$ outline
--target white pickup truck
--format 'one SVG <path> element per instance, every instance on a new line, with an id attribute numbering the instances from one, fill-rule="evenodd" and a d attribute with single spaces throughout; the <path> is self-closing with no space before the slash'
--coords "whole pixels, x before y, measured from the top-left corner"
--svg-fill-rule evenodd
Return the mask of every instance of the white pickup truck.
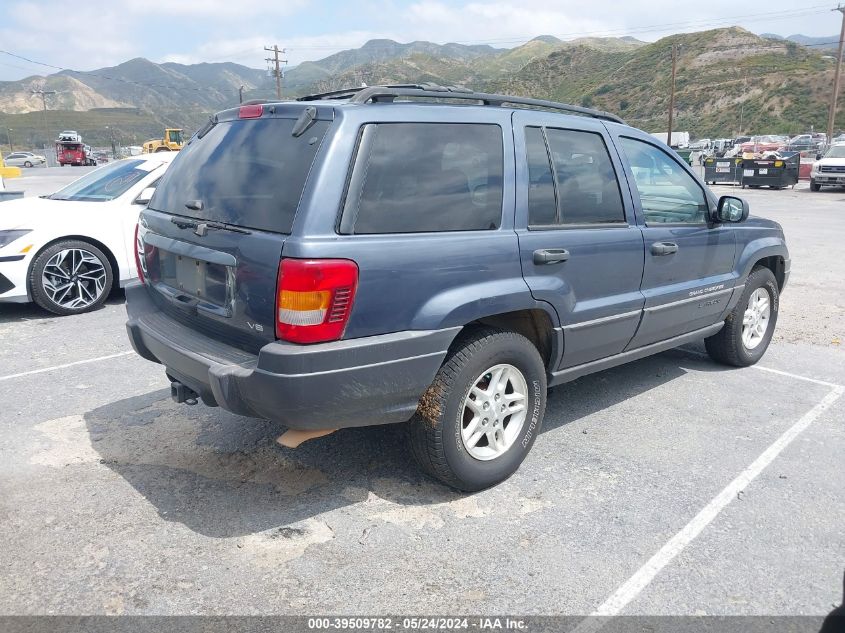
<path id="1" fill-rule="evenodd" d="M 813 165 L 811 173 L 811 180 L 810 187 L 811 191 L 819 191 L 822 186 L 836 186 L 841 187 L 845 186 L 845 143 L 834 143 Z"/>

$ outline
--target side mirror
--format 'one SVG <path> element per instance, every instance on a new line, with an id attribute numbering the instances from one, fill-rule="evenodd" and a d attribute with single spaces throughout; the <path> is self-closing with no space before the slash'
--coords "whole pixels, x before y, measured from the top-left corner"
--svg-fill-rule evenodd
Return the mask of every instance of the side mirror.
<path id="1" fill-rule="evenodd" d="M 816 156 L 816 160 L 821 160 L 823 157 L 824 156 L 820 153 L 817 153 Z"/>
<path id="2" fill-rule="evenodd" d="M 743 222 L 748 218 L 750 210 L 747 201 L 741 198 L 733 196 L 724 196 L 720 197 L 714 219 L 717 223 L 736 223 Z"/>
<path id="3" fill-rule="evenodd" d="M 139 194 L 133 202 L 134 204 L 143 205 L 147 205 L 150 201 L 155 191 L 155 187 L 147 187 Z"/>

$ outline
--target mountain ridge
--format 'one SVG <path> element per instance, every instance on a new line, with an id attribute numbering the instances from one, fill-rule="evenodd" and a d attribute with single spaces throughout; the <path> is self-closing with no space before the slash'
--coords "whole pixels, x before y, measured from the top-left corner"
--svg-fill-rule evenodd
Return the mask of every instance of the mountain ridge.
<path id="1" fill-rule="evenodd" d="M 403 43 L 385 39 L 370 40 L 358 49 L 349 49 L 287 70 L 283 82 L 283 95 L 287 97 L 363 85 L 430 82 L 565 101 L 616 112 L 643 129 L 660 129 L 666 124 L 672 44 L 681 44 L 678 64 L 676 125 L 705 136 L 752 131 L 759 133 L 791 133 L 825 125 L 828 94 L 832 78 L 831 56 L 814 46 L 807 47 L 782 37 L 760 37 L 737 26 L 669 36 L 650 44 L 631 38 L 582 38 L 566 41 L 544 34 L 512 49 L 498 49 L 488 45 L 438 44 L 422 41 Z M 32 76 L 16 82 L 0 82 L 0 117 L 0 125 L 26 130 L 34 140 L 44 136 L 44 126 L 30 127 L 43 103 L 31 90 L 57 90 L 47 101 L 50 111 L 77 112 L 68 119 L 80 121 L 98 135 L 95 117 L 88 124 L 83 112 L 98 108 L 132 110 L 147 114 L 122 117 L 118 131 L 131 135 L 153 133 L 159 122 L 195 129 L 211 113 L 237 104 L 239 86 L 244 86 L 244 99 L 275 99 L 275 84 L 267 72 L 230 62 L 193 64 L 155 63 L 140 57 L 92 72 L 63 71 L 46 77 Z"/>

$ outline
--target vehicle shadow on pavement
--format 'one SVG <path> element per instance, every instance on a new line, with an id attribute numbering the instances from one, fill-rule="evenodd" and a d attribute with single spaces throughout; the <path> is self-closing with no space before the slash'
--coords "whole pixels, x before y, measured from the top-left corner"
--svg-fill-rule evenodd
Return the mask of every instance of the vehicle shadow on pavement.
<path id="1" fill-rule="evenodd" d="M 216 538 L 241 536 L 294 524 L 338 508 L 365 502 L 375 507 L 392 506 L 407 507 L 444 504 L 466 497 L 426 477 L 416 468 L 406 447 L 402 425 L 345 429 L 290 450 L 274 443 L 285 427 L 272 422 L 233 415 L 215 407 L 175 405 L 166 390 L 159 390 L 104 405 L 84 415 L 92 447 L 100 454 L 100 462 L 121 476 L 155 507 L 162 518 L 183 524 L 193 531 Z M 689 357 L 674 351 L 583 378 L 550 391 L 544 432 L 554 430 L 685 375 Z"/>
<path id="2" fill-rule="evenodd" d="M 66 318 L 43 309 L 34 302 L 28 303 L 0 303 L 0 325 L 22 321 L 34 321 L 59 318 Z M 107 300 L 105 301 L 104 306 L 121 305 L 125 305 L 125 294 L 122 288 L 111 292 Z M 95 314 L 98 310 L 92 311 L 94 312 L 77 315 L 71 318 L 85 318 L 87 314 Z"/>

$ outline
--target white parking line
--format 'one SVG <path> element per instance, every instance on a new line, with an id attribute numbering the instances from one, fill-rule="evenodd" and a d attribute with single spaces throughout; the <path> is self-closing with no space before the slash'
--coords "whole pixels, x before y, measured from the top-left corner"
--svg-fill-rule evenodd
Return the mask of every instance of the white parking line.
<path id="1" fill-rule="evenodd" d="M 838 384 L 797 374 L 758 365 L 753 365 L 749 368 L 772 373 L 788 377 L 813 383 L 832 388 L 840 386 Z M 710 359 L 710 357 L 707 353 L 696 350 L 680 347 L 675 350 L 692 356 L 696 356 L 701 358 Z"/>
<path id="2" fill-rule="evenodd" d="M 810 381 L 833 386 L 827 395 L 778 438 L 756 459 L 703 508 L 698 514 L 595 610 L 591 616 L 616 616 L 648 586 L 660 571 L 684 550 L 737 496 L 747 486 L 802 432 L 835 403 L 845 392 L 845 387 L 809 378 Z M 600 618 L 584 619 L 572 632 L 589 633 L 600 629 L 608 622 Z M 769 371 L 795 378 L 808 380 L 804 377 L 774 370 Z"/>
<path id="3" fill-rule="evenodd" d="M 4 376 L 0 376 L 0 382 L 26 376 L 62 369 L 84 364 L 92 363 L 129 355 L 136 353 L 133 351 L 128 351 L 119 353 L 63 364 Z"/>
<path id="4" fill-rule="evenodd" d="M 755 365 L 751 368 L 758 370 L 772 373 L 805 381 L 832 388 L 842 388 L 841 386 L 830 382 L 804 376 L 792 373 L 757 365 Z"/>

